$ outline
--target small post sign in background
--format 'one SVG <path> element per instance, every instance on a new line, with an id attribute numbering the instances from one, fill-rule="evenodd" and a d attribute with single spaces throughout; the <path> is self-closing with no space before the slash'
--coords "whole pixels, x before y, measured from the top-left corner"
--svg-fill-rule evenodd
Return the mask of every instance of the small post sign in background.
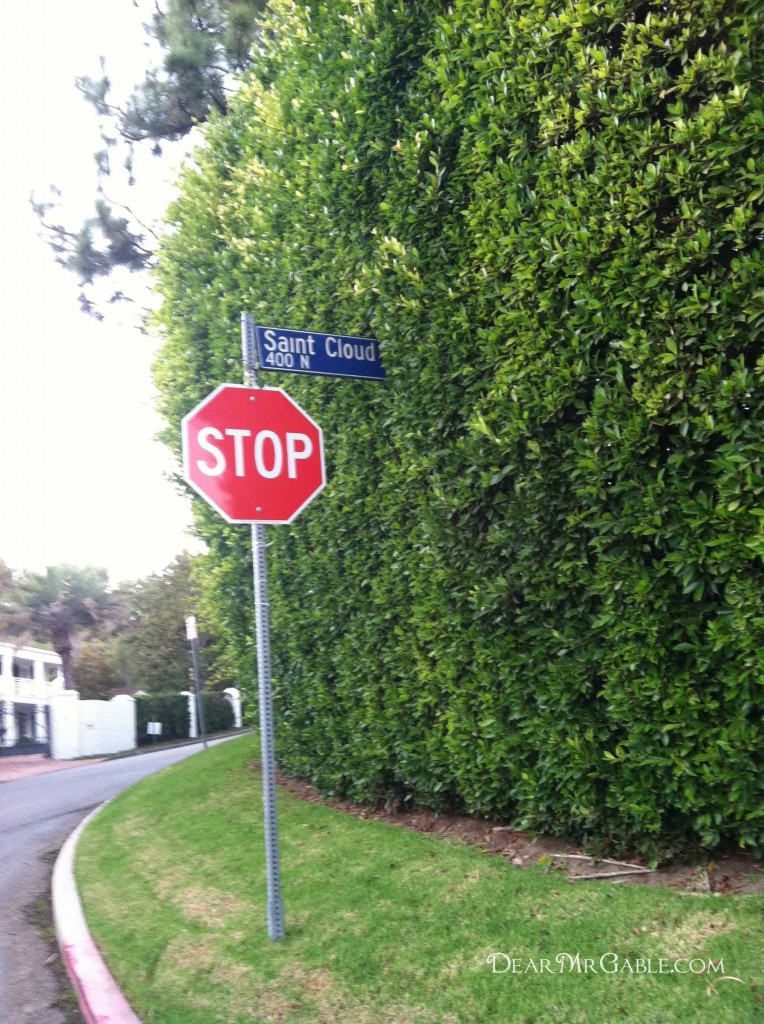
<path id="1" fill-rule="evenodd" d="M 201 692 L 201 685 L 199 661 L 199 646 L 196 616 L 188 616 L 185 621 L 186 625 L 186 635 L 191 644 L 195 697 L 197 716 L 198 730 L 203 742 L 203 747 L 207 749 L 207 742 L 203 703 Z"/>
<path id="2" fill-rule="evenodd" d="M 378 340 L 361 337 L 329 334 L 255 325 L 255 335 L 259 365 L 262 370 L 377 380 L 385 380 L 385 371 L 382 365 Z"/>

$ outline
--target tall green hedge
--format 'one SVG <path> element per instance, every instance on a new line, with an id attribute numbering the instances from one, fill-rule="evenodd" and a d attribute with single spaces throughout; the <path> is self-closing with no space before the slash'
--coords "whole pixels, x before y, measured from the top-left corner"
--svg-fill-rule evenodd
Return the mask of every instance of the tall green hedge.
<path id="1" fill-rule="evenodd" d="M 138 746 L 161 741 L 189 738 L 190 721 L 189 716 L 188 697 L 178 693 L 159 693 L 155 694 L 141 694 L 136 699 Z M 208 734 L 234 729 L 234 715 L 232 706 L 223 693 L 202 691 L 202 700 L 205 723 L 205 729 Z M 157 721 L 162 724 L 162 735 L 156 740 L 147 734 L 147 723 Z"/>
<path id="2" fill-rule="evenodd" d="M 262 323 L 380 337 L 387 384 L 295 377 L 278 380 L 324 428 L 330 485 L 293 526 L 270 530 L 273 643 L 281 765 L 329 792 L 489 815 L 658 858 L 690 841 L 764 846 L 761 733 L 764 699 L 762 333 L 764 327 L 762 5 L 728 0 L 503 2 L 387 0 L 274 1 L 258 64 L 181 179 L 181 196 L 171 209 L 159 270 L 164 344 L 155 373 L 176 451 L 179 418 L 220 381 L 241 381 L 238 318 L 247 309 Z M 248 530 L 225 525 L 198 502 L 197 527 L 210 544 L 205 590 L 209 617 L 225 636 L 244 683 L 253 663 Z"/>
<path id="3" fill-rule="evenodd" d="M 177 739 L 187 739 L 189 735 L 188 697 L 175 693 L 155 694 L 142 694 L 136 697 L 137 729 L 138 745 Z M 160 722 L 162 726 L 161 737 L 155 738 L 147 734 L 147 726 L 149 722 Z"/>

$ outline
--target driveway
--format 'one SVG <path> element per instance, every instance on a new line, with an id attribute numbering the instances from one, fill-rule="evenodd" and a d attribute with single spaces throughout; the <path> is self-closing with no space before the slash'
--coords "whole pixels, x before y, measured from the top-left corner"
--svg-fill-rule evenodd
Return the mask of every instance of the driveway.
<path id="1" fill-rule="evenodd" d="M 61 761 L 53 760 L 42 753 L 31 755 L 17 755 L 0 757 L 0 783 L 14 781 L 31 776 L 83 765 L 87 763 L 92 764 L 106 759 L 92 759 L 87 762 L 81 761 Z"/>
<path id="2" fill-rule="evenodd" d="M 40 768 L 31 754 L 24 765 L 2 763 L 17 762 L 20 758 L 0 758 L 0 777 L 14 779 L 0 783 L 0 979 L 0 1024 L 67 1024 L 64 1013 L 52 1005 L 60 993 L 59 983 L 48 963 L 50 948 L 30 921 L 28 911 L 37 901 L 48 898 L 53 858 L 67 836 L 91 809 L 139 780 L 203 749 L 200 743 L 120 759 L 79 762 L 75 766 L 52 762 Z"/>

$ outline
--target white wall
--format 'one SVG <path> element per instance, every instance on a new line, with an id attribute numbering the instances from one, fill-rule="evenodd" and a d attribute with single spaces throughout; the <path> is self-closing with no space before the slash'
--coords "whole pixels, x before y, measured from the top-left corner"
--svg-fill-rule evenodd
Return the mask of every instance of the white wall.
<path id="1" fill-rule="evenodd" d="M 118 696 L 109 701 L 86 700 L 80 702 L 78 693 L 69 691 L 51 699 L 51 758 L 65 760 L 81 757 L 104 755 L 134 749 L 136 745 L 136 711 L 134 698 L 127 696 Z"/>
<path id="2" fill-rule="evenodd" d="M 80 711 L 79 732 L 81 756 L 88 756 L 125 751 L 136 748 L 136 717 L 135 700 L 128 696 L 119 696 L 109 701 L 89 700 L 80 701 Z"/>
<path id="3" fill-rule="evenodd" d="M 68 760 L 79 756 L 79 694 L 75 691 L 66 691 L 50 699 L 50 729 L 51 755 L 53 759 Z"/>

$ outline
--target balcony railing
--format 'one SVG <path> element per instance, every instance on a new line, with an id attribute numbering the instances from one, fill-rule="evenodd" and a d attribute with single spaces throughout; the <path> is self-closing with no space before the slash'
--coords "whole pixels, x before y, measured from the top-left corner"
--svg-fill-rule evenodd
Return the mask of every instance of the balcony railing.
<path id="1" fill-rule="evenodd" d="M 47 702 L 53 695 L 63 691 L 63 679 L 60 675 L 53 680 L 39 680 L 23 678 L 0 676 L 0 699 L 14 699 L 35 702 Z"/>

